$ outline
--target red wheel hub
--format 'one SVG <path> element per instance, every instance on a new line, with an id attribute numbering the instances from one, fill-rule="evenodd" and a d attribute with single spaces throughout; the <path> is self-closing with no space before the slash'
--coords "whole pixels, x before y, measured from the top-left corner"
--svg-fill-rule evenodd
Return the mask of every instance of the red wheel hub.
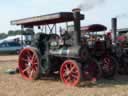
<path id="1" fill-rule="evenodd" d="M 71 60 L 68 60 L 64 62 L 61 67 L 60 71 L 60 75 L 62 80 L 66 85 L 70 86 L 74 86 L 78 85 L 78 84 L 80 81 L 81 75 L 81 71 L 78 65 L 75 61 Z"/>
<path id="2" fill-rule="evenodd" d="M 24 49 L 23 49 L 19 56 L 19 70 L 21 74 L 21 76 L 25 79 L 32 80 L 36 79 L 39 73 L 39 63 L 40 63 L 38 54 L 37 53 L 34 49 L 33 51 L 33 48 L 26 48 Z"/>

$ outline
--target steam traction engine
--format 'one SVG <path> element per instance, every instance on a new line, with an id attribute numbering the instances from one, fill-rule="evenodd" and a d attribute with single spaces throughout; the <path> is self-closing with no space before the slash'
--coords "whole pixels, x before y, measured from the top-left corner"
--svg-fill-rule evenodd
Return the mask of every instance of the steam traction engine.
<path id="1" fill-rule="evenodd" d="M 101 74 L 101 69 L 100 67 L 94 59 L 92 59 L 88 49 L 85 43 L 81 37 L 80 24 L 80 20 L 84 20 L 84 15 L 80 14 L 80 10 L 78 9 L 74 9 L 73 12 L 63 12 L 57 13 L 41 16 L 34 17 L 17 20 L 11 21 L 12 26 L 13 25 L 21 25 L 21 28 L 33 28 L 34 26 L 38 26 L 40 30 L 41 27 L 44 32 L 42 33 L 37 33 L 34 37 L 31 47 L 27 47 L 25 48 L 20 52 L 18 65 L 21 76 L 25 79 L 29 80 L 33 80 L 37 79 L 42 76 L 46 76 L 54 73 L 58 71 L 60 74 L 61 80 L 67 85 L 71 86 L 75 86 L 79 84 L 81 80 L 95 80 L 95 78 Z M 74 24 L 74 30 L 72 34 L 69 34 L 67 30 L 66 29 L 63 33 L 62 28 L 60 28 L 60 35 L 58 35 L 57 24 L 59 23 L 63 23 L 66 22 L 66 27 L 68 24 L 67 22 L 73 22 Z M 49 31 L 48 33 L 48 29 L 49 27 Z M 55 30 L 54 34 L 53 30 Z"/>
<path id="2" fill-rule="evenodd" d="M 113 51 L 114 48 L 113 47 L 112 41 L 109 35 L 108 34 L 107 36 L 105 32 L 107 28 L 103 25 L 99 24 L 94 24 L 87 26 L 83 26 L 81 29 L 83 38 L 86 38 L 86 46 L 89 52 L 90 57 L 91 55 L 92 60 L 96 62 L 100 69 L 98 70 L 102 72 L 99 73 L 103 72 L 102 73 L 101 75 L 105 78 L 109 78 L 113 77 L 116 73 L 117 72 L 118 64 L 115 57 L 114 58 Z"/>

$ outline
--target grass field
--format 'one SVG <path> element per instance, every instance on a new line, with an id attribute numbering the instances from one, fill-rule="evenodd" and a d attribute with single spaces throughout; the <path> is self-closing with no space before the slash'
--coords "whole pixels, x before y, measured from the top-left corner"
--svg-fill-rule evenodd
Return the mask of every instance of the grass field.
<path id="1" fill-rule="evenodd" d="M 31 81 L 27 81 L 21 78 L 20 74 L 8 75 L 10 74 L 5 73 L 6 70 L 11 68 L 15 68 L 17 65 L 17 56 L 0 56 L 0 96 L 128 96 L 128 76 L 119 76 L 121 75 L 116 76 L 114 80 L 106 80 L 102 79 L 98 81 L 97 82 L 95 85 L 91 85 L 89 84 L 85 86 L 79 87 L 68 87 L 63 84 L 64 83 L 59 80 L 43 80 Z"/>

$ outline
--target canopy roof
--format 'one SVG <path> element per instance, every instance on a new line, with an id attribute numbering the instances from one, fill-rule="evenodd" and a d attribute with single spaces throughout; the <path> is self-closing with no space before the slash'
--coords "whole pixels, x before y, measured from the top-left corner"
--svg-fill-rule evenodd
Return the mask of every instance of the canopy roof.
<path id="1" fill-rule="evenodd" d="M 81 27 L 81 31 L 92 32 L 103 31 L 107 30 L 107 27 L 103 25 L 99 24 L 91 24 L 93 25 L 85 26 Z"/>
<path id="2" fill-rule="evenodd" d="M 52 24 L 64 22 L 73 21 L 74 20 L 73 13 L 71 12 L 61 12 L 57 13 L 51 14 L 39 16 L 27 18 L 16 20 L 11 21 L 11 24 L 14 25 L 22 25 L 27 27 L 28 26 L 34 26 L 39 25 Z M 84 15 L 80 14 L 80 18 L 81 20 L 84 19 Z"/>

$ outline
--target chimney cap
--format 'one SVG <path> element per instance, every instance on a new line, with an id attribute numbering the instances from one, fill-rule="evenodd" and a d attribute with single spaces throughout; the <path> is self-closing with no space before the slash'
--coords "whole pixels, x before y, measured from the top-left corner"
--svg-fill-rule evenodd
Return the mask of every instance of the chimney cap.
<path id="1" fill-rule="evenodd" d="M 112 17 L 112 19 L 117 19 L 117 17 Z"/>
<path id="2" fill-rule="evenodd" d="M 72 12 L 80 12 L 82 10 L 79 8 L 76 8 L 72 9 Z"/>

